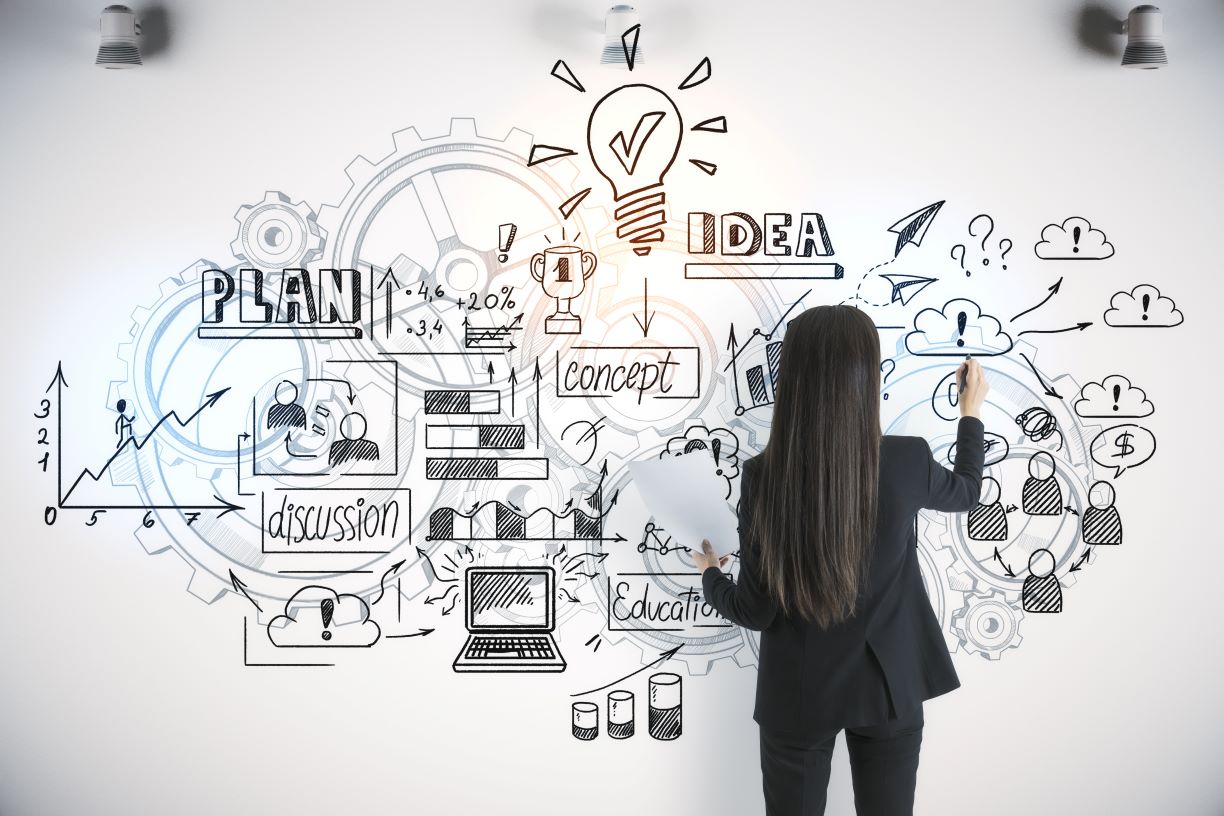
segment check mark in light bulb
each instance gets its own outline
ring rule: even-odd
[[[628,238],[639,256],[649,254],[652,243],[662,242],[665,221],[663,179],[677,157],[683,133],[682,118],[674,102],[661,90],[645,84],[631,84],[617,88],[600,99],[593,109],[588,123],[587,144],[594,167],[610,183],[617,206],[615,213],[618,238]]]

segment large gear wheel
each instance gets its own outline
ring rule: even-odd
[[[261,202],[243,206],[234,214],[239,226],[238,235],[230,246],[235,257],[245,260],[262,270],[302,267],[317,256],[323,245],[322,232],[317,224],[315,212],[304,202],[291,203],[289,197],[279,191],[268,191]]]

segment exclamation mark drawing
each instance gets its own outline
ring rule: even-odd
[[[1078,244],[1081,237],[1082,231],[1080,226],[1075,226],[1072,231],[1073,243],[1074,245],[1072,249],[1072,253],[1078,253],[1080,250]]]
[[[957,324],[958,332],[957,347],[963,347],[965,344],[963,337],[967,322],[967,316],[966,312],[962,311],[957,314]]]
[[[499,225],[499,249],[498,262],[505,263],[508,259],[508,253],[514,240],[517,231],[517,227],[513,222]]]
[[[332,622],[335,600],[329,598],[322,600],[320,608],[323,626],[322,639],[326,641],[331,639],[333,633],[327,629]]]
[[[1118,383],[1112,386],[1113,396],[1113,411],[1119,411],[1119,402],[1121,394],[1121,387]]]
[[[1141,317],[1143,321],[1149,320],[1148,310],[1150,306],[1151,295],[1145,293],[1142,297],[1142,305],[1143,313]]]

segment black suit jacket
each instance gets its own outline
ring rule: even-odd
[[[916,512],[923,508],[945,511],[967,511],[979,500],[984,455],[982,422],[974,418],[960,419],[954,471],[935,462],[927,441],[916,437],[884,436],[881,444],[879,514],[872,563],[855,614],[845,622],[826,629],[782,614],[760,579],[756,543],[750,539],[753,482],[760,458],[747,461],[742,479],[739,524],[741,545],[738,583],[712,566],[702,574],[706,600],[722,615],[741,626],[762,631],[754,719],[768,730],[805,736],[835,728],[875,725],[916,710],[920,703],[960,686],[941,629],[923,587],[916,550]]]

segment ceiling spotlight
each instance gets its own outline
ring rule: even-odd
[[[632,70],[633,65],[628,62],[631,57],[636,64],[644,61],[641,48],[637,46],[636,31],[631,35],[633,44],[629,47],[623,39],[631,29],[640,24],[639,14],[633,6],[625,4],[611,6],[606,15],[605,22],[605,41],[600,60],[600,64],[611,64],[626,65]]]
[[[101,41],[94,65],[112,69],[134,67],[142,64],[138,41],[142,29],[132,9],[123,5],[110,5],[103,10],[100,20]]]
[[[1124,28],[1128,41],[1122,59],[1122,66],[1146,69],[1156,69],[1168,64],[1167,56],[1163,43],[1163,24],[1162,15],[1158,7],[1151,5],[1140,5],[1130,11]]]

